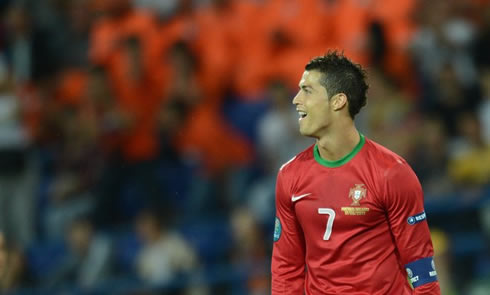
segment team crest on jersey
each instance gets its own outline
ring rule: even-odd
[[[351,206],[360,206],[360,202],[362,198],[365,198],[366,194],[366,189],[364,184],[355,184],[355,186],[350,189],[349,194],[349,198],[351,198],[353,202],[352,202]]]

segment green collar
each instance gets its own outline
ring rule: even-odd
[[[359,142],[349,154],[338,160],[334,161],[329,161],[322,158],[321,158],[317,144],[315,144],[314,149],[314,157],[317,162],[322,165],[328,167],[332,168],[339,167],[345,164],[351,160],[361,149],[363,146],[365,142],[365,136],[360,133],[359,132],[360,137],[360,141]]]

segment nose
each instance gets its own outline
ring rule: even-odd
[[[300,92],[298,92],[295,96],[292,101],[292,104],[296,105],[300,104],[301,100]]]

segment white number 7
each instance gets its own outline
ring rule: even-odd
[[[333,223],[336,215],[334,210],[330,208],[318,208],[318,213],[321,214],[325,214],[329,215],[327,221],[326,230],[324,235],[323,240],[329,240],[330,236],[332,232]]]

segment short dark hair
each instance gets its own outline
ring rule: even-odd
[[[367,98],[366,97],[368,86],[366,82],[366,72],[360,65],[353,62],[337,51],[329,51],[323,56],[315,57],[305,66],[305,70],[309,71],[314,70],[321,72],[323,75],[323,79],[319,82],[326,88],[329,100],[334,94],[343,93],[347,96],[349,113],[352,119],[359,112],[362,107],[366,105]]]

